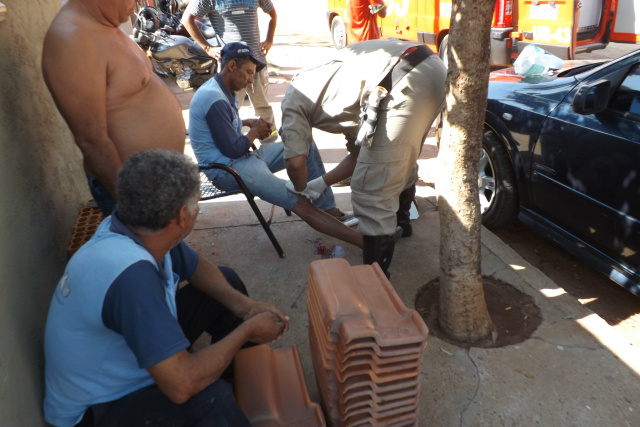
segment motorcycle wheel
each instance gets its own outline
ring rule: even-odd
[[[159,20],[157,11],[153,8],[149,7],[144,7],[138,12],[136,21],[134,22],[133,26],[139,30],[144,32],[151,33],[155,32],[159,27]]]

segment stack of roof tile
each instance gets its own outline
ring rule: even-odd
[[[309,335],[312,359],[317,382],[327,417],[328,424],[334,426],[415,426],[417,422],[421,366],[428,330],[423,320],[416,311],[407,309],[378,265],[364,265],[351,267],[345,259],[327,259],[313,262],[310,267],[307,305],[309,321]]]

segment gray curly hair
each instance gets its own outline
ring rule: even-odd
[[[151,231],[163,230],[185,205],[191,211],[196,204],[200,193],[200,180],[198,167],[187,157],[174,151],[155,149],[135,153],[124,162],[118,174],[117,181],[117,200],[115,212],[120,220],[126,225]]]

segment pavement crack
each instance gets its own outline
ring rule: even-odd
[[[465,414],[470,408],[474,403],[479,391],[481,383],[481,378],[479,368],[471,354],[471,349],[467,349],[466,354],[473,365],[475,369],[476,373],[476,386],[472,393],[471,397],[466,405],[464,405],[460,413],[460,426],[464,425]]]
[[[294,300],[289,307],[290,309],[294,309],[297,308],[298,304],[298,301],[305,292],[306,290],[307,289],[303,286],[296,296]]]

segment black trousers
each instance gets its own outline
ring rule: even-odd
[[[88,409],[77,427],[120,427],[143,426],[166,427],[238,427],[251,426],[235,400],[231,385],[221,378],[183,404],[175,404],[164,395],[157,386],[153,385],[136,391],[114,401],[94,405]],[[212,343],[220,340],[243,322],[219,303],[191,286],[187,285],[177,291],[176,298],[178,320],[186,336],[192,344],[204,332],[208,332],[212,337]],[[229,268],[221,267],[221,271],[229,283],[240,292],[247,294],[246,288],[236,273]]]

